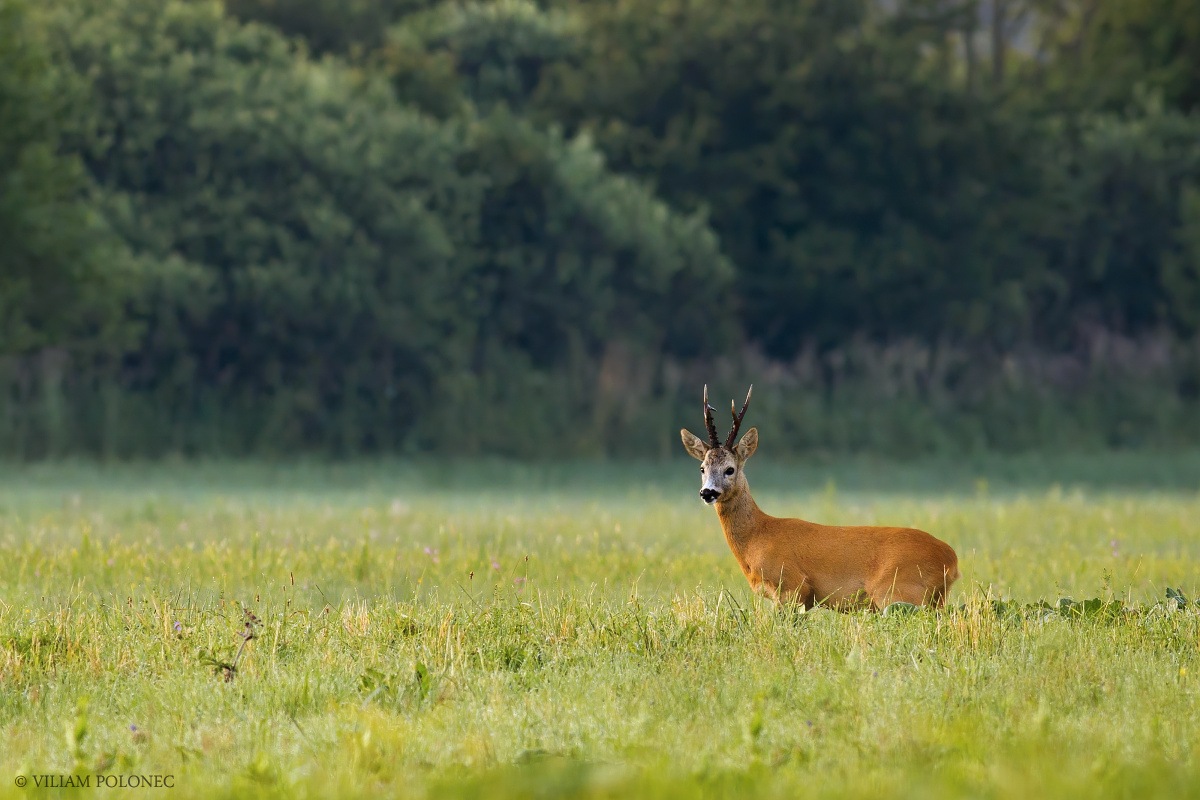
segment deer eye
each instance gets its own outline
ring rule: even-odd
[[[725,475],[728,476],[732,476],[735,472],[735,468],[731,467],[730,467],[725,470]]]

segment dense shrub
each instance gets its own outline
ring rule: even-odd
[[[141,333],[115,366],[104,364],[100,384],[119,386],[148,437],[128,447],[244,451],[316,447],[349,452],[397,449],[410,441],[423,412],[442,406],[475,379],[525,356],[534,368],[553,371],[571,357],[598,353],[612,330],[647,348],[689,347],[721,328],[704,322],[729,280],[729,270],[702,218],[677,216],[630,179],[611,175],[586,139],[566,140],[504,113],[437,120],[398,103],[386,83],[330,61],[309,62],[271,28],[230,22],[217,3],[123,0],[106,4],[64,3],[51,23],[67,64],[88,79],[90,91],[77,108],[70,147],[80,153],[94,186],[95,208],[137,261],[126,311]],[[681,301],[689,313],[668,313]]]

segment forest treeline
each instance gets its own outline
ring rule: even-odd
[[[0,454],[8,457],[440,453],[551,456],[674,452],[679,424],[697,424],[700,384],[738,395],[754,380],[756,424],[771,426],[771,453],[865,450],[903,455],[945,450],[1194,445],[1200,442],[1200,8],[1197,0],[738,0],[0,0]]]

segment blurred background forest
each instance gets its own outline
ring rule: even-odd
[[[679,425],[699,426],[702,383],[723,399],[756,383],[754,415],[772,455],[859,452],[897,456],[978,451],[1196,447],[1200,432],[1200,0],[477,0],[0,0],[0,456],[8,458],[411,454],[565,457],[677,455]]]

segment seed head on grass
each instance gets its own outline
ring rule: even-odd
[[[213,667],[216,674],[220,674],[225,682],[232,682],[236,676],[239,663],[247,643],[256,637],[256,628],[261,625],[261,621],[250,609],[243,607],[244,626],[238,635],[241,641],[232,662],[221,661],[210,655],[206,655],[201,658]]]

